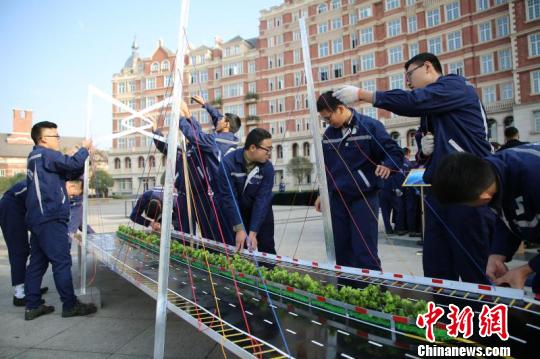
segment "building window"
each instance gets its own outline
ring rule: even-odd
[[[356,32],[350,34],[351,46],[352,49],[356,48],[359,44],[358,38]]]
[[[162,60],[161,66],[161,70],[164,71],[169,71],[170,65],[169,61],[168,60],[164,60],[163,62]]]
[[[459,49],[462,47],[462,43],[461,30],[456,31],[452,32],[451,33],[447,35],[447,47],[448,51],[454,51]]]
[[[156,61],[155,63],[152,63],[151,68],[151,72],[154,73],[158,72],[159,68],[159,65]]]
[[[540,111],[535,111],[533,112],[534,120],[534,132],[540,132]]]
[[[403,89],[404,87],[403,75],[401,74],[390,75],[390,89]]]
[[[455,74],[459,75],[464,76],[464,65],[462,61],[458,62],[456,62],[448,64],[448,73],[451,74]]]
[[[531,82],[532,88],[531,90],[533,94],[540,94],[540,71],[532,71],[531,74]]]
[[[351,72],[352,74],[356,74],[359,70],[358,60],[356,59],[352,59],[351,62]]]
[[[362,69],[363,71],[367,71],[373,69],[375,66],[375,57],[373,53],[370,54],[362,55],[361,60],[362,65]]]
[[[328,42],[324,42],[320,44],[319,45],[318,51],[319,57],[325,57],[329,55],[329,51]]]
[[[513,93],[513,84],[511,83],[506,83],[501,85],[501,99],[504,100],[512,100],[514,96]]]
[[[496,21],[496,33],[497,37],[505,37],[509,35],[509,19],[508,15],[500,18],[499,17]]]
[[[428,40],[428,52],[429,52],[435,55],[442,53],[442,44],[441,37],[436,37]]]
[[[318,14],[320,14],[325,13],[328,9],[326,4],[320,4],[318,8]]]
[[[130,81],[129,84],[129,91],[132,93],[136,92],[136,85],[135,81]]]
[[[305,157],[309,157],[310,155],[310,143],[306,142],[303,145],[303,156]]]
[[[343,64],[334,64],[333,67],[333,72],[334,78],[339,78],[343,77]]]
[[[118,85],[118,93],[122,94],[126,92],[126,86],[125,82],[119,82]]]
[[[343,41],[341,38],[332,41],[333,51],[332,53],[334,54],[338,54],[342,52],[343,52]]]
[[[332,5],[332,9],[337,9],[341,8],[341,0],[332,0],[331,5]]]
[[[487,86],[482,89],[482,100],[484,104],[488,104],[492,103],[496,101],[496,87],[494,86]]]
[[[167,75],[165,76],[164,77],[164,87],[172,87],[173,85],[173,76],[171,75]]]
[[[436,9],[428,10],[426,13],[426,23],[428,28],[436,26],[440,24],[440,13],[438,8]]]
[[[300,49],[294,49],[293,54],[293,63],[296,64],[301,62],[302,54]]]
[[[535,20],[539,18],[540,18],[540,0],[527,0],[527,19],[528,21]]]
[[[529,35],[529,54],[531,57],[540,55],[540,33],[537,33]]]
[[[145,164],[145,162],[144,157],[140,156],[138,159],[138,168],[144,168]]]
[[[387,23],[387,36],[389,37],[393,37],[398,36],[401,32],[401,19],[399,18],[397,19],[395,19]]]
[[[124,166],[126,169],[130,169],[131,167],[131,158],[127,157],[124,160]],[[116,169],[116,164],[115,167]]]
[[[155,168],[155,158],[154,156],[150,156],[148,159],[148,163],[150,168]]]
[[[477,25],[479,26],[479,36],[480,42],[484,42],[489,41],[492,39],[491,22],[488,22]]]
[[[399,63],[403,61],[403,57],[402,48],[400,44],[399,46],[393,47],[388,50],[389,64],[395,64]]]
[[[341,29],[343,26],[341,17],[340,17],[332,20],[331,25],[332,23],[332,30],[334,30]]]
[[[146,89],[155,89],[156,87],[156,82],[154,77],[150,78],[147,78],[146,81]]]
[[[319,34],[324,33],[328,31],[328,23],[326,22],[322,22],[324,23],[320,23],[318,27],[318,32]]]
[[[505,49],[498,52],[499,64],[499,70],[503,71],[505,70],[509,70],[513,67],[512,66],[511,49]]]
[[[408,47],[409,51],[409,58],[411,58],[416,55],[419,54],[419,47],[418,43],[413,43],[408,45],[410,46]]]
[[[121,160],[119,158],[115,158],[114,161],[114,168],[116,169],[120,169],[121,167]]]
[[[361,43],[364,44],[368,44],[373,42],[373,28],[371,27],[367,27],[369,28],[362,29],[361,32]]]
[[[417,30],[417,16],[415,15],[411,16],[410,15],[407,19],[407,28],[409,33],[416,32]]]
[[[476,0],[476,5],[477,11],[483,11],[488,9],[489,7],[489,0]]]
[[[296,143],[295,142],[292,146],[292,157],[294,158],[298,156],[298,151],[299,145]]]
[[[327,81],[329,78],[328,72],[328,68],[327,66],[323,66],[319,68],[319,75],[320,81]]]
[[[375,80],[365,80],[363,81],[361,86],[362,88],[363,89],[370,92],[375,92],[376,90],[376,84]]]
[[[283,149],[282,145],[277,145],[276,148],[276,155],[277,159],[283,159]]]
[[[454,2],[446,5],[446,20],[447,22],[459,19],[460,15],[460,5],[458,1]]]
[[[394,9],[399,8],[400,4],[400,0],[385,0],[385,11],[389,11]]]
[[[484,74],[490,73],[494,71],[493,54],[488,54],[480,56],[481,68],[481,73]]]
[[[416,146],[415,139],[416,131],[415,129],[411,129],[407,131],[407,146],[410,147]]]
[[[371,4],[370,6],[366,6],[361,8],[359,8],[358,12],[360,20],[361,19],[365,19],[372,16],[372,9]]]
[[[126,148],[126,138],[119,138],[118,141],[118,148]]]
[[[256,72],[256,65],[255,61],[249,61],[248,64],[248,73],[252,73]]]
[[[356,25],[358,21],[358,17],[357,13],[351,13],[349,16],[349,25]]]

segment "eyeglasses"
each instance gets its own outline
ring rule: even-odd
[[[418,69],[424,66],[424,64],[418,66],[413,69],[406,72],[405,75],[408,81],[409,79],[409,82],[411,78],[413,73]]]
[[[264,146],[257,145],[256,147],[265,151],[267,152],[265,153],[270,153],[273,149],[273,147],[272,146],[268,147],[264,147]]]
[[[59,140],[60,136],[61,135],[45,135],[40,137],[49,137],[58,138]]]
[[[330,122],[331,119],[334,113],[335,112],[331,112],[330,116],[321,116],[322,119],[326,122]]]

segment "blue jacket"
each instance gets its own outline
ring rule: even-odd
[[[183,163],[183,159],[182,152],[179,148],[177,151],[176,167],[175,174],[174,186],[179,193],[186,193],[185,186],[185,181]],[[163,154],[167,157],[168,149],[168,143],[164,142],[154,139],[154,143],[157,149]],[[160,130],[157,130],[153,133],[160,136],[164,136]],[[189,148],[185,155],[189,157]],[[190,161],[188,157],[188,165]]]
[[[82,220],[83,212],[83,208],[82,204],[83,198],[82,196],[71,196],[69,200],[70,202],[70,219],[68,223],[68,233],[75,233],[79,230],[83,231],[82,230],[82,226],[83,218]],[[96,233],[90,225],[87,225],[87,233],[90,234]]]
[[[205,105],[203,105],[203,107],[209,114],[211,118],[214,128],[216,128],[218,123],[220,119],[224,117],[217,109],[210,105],[205,103]]]
[[[188,140],[192,148],[192,152],[195,157],[190,167],[193,176],[199,176],[199,179],[195,181],[195,185],[203,185],[203,188],[206,188],[206,178],[208,178],[210,185],[214,190],[215,184],[219,170],[220,162],[223,156],[235,150],[239,143],[238,138],[230,132],[209,134],[204,132],[198,122],[195,118],[188,119],[181,117],[179,123],[180,129]],[[200,157],[202,154],[202,160]]]
[[[504,150],[486,158],[495,170],[498,180],[498,189],[496,197],[490,205],[498,211],[499,215],[498,230],[492,245],[492,253],[505,255],[509,261],[523,240],[540,243],[540,192],[537,187],[540,182],[540,142],[538,142]],[[540,273],[540,255],[537,255],[528,263],[536,273]],[[511,231],[504,232],[505,226]]]
[[[360,197],[362,192],[377,190],[382,187],[382,180],[374,174],[376,166],[380,164],[395,170],[399,169],[402,165],[403,157],[403,152],[396,142],[389,136],[381,122],[369,117],[360,114],[351,108],[353,115],[344,136],[341,128],[328,127],[323,136],[323,150],[326,167],[330,174],[327,173],[327,178],[329,193],[339,189],[345,196]]]
[[[424,181],[430,184],[436,164],[446,155],[457,151],[472,153],[484,157],[491,153],[491,146],[487,138],[487,122],[485,112],[474,88],[466,82],[465,78],[452,74],[446,76],[442,76],[435,82],[423,88],[416,89],[412,91],[396,90],[376,92],[374,106],[390,111],[401,116],[416,117],[421,117],[421,121],[425,122],[426,130],[432,133],[435,138],[434,151],[426,167]]]
[[[26,214],[26,208],[25,203],[27,195],[27,183],[26,179],[15,184],[6,191],[0,200],[2,206],[7,206],[9,209],[10,216],[17,217],[17,219],[13,218],[15,220],[21,219],[24,223],[25,212]]]
[[[158,200],[163,204],[163,188],[159,187],[155,188],[145,192],[140,196],[132,210],[130,215],[130,219],[134,222],[140,225],[147,227],[152,223],[154,219],[149,219],[143,215],[152,200]],[[177,231],[179,228],[179,219],[182,214],[181,214],[179,209],[181,205],[178,201],[178,194],[174,192],[173,199],[173,209],[174,207],[172,222],[174,227]],[[161,217],[154,220],[161,223]],[[188,230],[184,229],[186,231]]]
[[[219,172],[220,180],[218,184],[221,205],[230,226],[234,226],[245,223],[242,219],[242,214],[250,214],[249,225],[246,231],[258,232],[272,208],[272,190],[274,178],[274,169],[272,163],[268,161],[262,164],[257,164],[250,173],[246,173],[246,169],[244,161],[244,149],[242,148],[234,151],[225,156],[222,160]]]
[[[70,205],[66,190],[65,183],[68,180],[78,179],[83,174],[85,161],[89,154],[86,148],[80,148],[73,156],[63,155],[61,152],[45,148],[41,146],[34,146],[28,157],[27,166],[27,177],[26,220],[29,228],[54,220],[58,220],[68,222],[70,217]]]

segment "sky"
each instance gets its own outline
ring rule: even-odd
[[[0,132],[12,132],[12,108],[33,110],[34,121],[52,121],[58,123],[60,135],[69,136],[84,136],[86,113],[87,88],[90,83],[110,95],[112,75],[118,73],[131,53],[131,45],[135,36],[139,45],[139,52],[142,57],[150,57],[160,38],[170,50],[175,51],[178,35],[181,0],[154,0],[150,1],[134,0],[1,0],[0,5],[0,67],[3,73],[0,82]],[[247,38],[258,36],[260,10],[281,4],[283,0],[199,0],[190,2],[187,36],[191,45],[213,45],[215,35],[226,41],[238,35]],[[104,130],[111,129],[111,105],[105,101],[95,100],[91,127]]]

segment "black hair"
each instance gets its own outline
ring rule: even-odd
[[[244,147],[244,149],[248,149],[253,145],[258,146],[266,139],[271,139],[272,137],[270,133],[266,130],[262,128],[256,128],[252,130],[251,130],[248,135],[247,134],[246,141]]]
[[[47,121],[41,121],[43,122],[39,122],[34,125],[33,126],[31,130],[31,137],[35,144],[37,145],[42,136],[42,129],[47,128],[57,129],[57,125],[55,123]]]
[[[148,204],[146,208],[145,209],[145,213],[146,217],[152,220],[160,222],[159,221],[161,220],[162,204],[160,200],[156,199],[152,199]]]
[[[404,147],[403,149],[403,153],[406,155],[409,155],[411,151],[410,150],[408,147]]]
[[[519,131],[516,127],[510,126],[512,127],[507,127],[504,132],[505,138],[513,138],[519,135]]]
[[[320,112],[325,110],[333,112],[337,110],[338,106],[342,105],[343,106],[347,106],[337,98],[333,96],[334,91],[328,91],[320,95],[317,101],[317,111]]]
[[[496,150],[500,149],[501,145],[500,143],[493,141],[491,142],[490,143],[494,150]]]
[[[410,59],[405,63],[405,70],[407,71],[412,64],[414,64],[418,66],[423,64],[426,62],[430,62],[434,68],[439,74],[443,73],[441,64],[437,56],[431,53],[430,53],[424,52],[426,53],[421,53],[416,55]]]
[[[227,113],[225,113],[225,117],[224,115],[225,120],[229,122],[229,128],[231,133],[237,133],[241,126],[241,120],[239,116],[235,114]]]
[[[494,171],[488,161],[475,155],[463,152],[451,154],[443,158],[436,168],[432,182],[432,190],[437,200],[443,204],[455,204],[471,202],[475,200],[496,181],[496,176]]]

